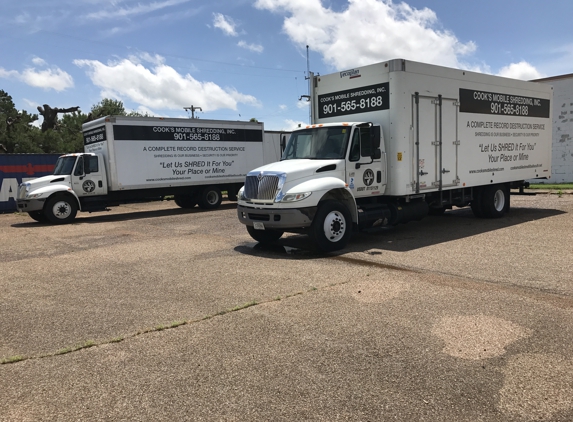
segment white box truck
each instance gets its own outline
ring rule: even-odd
[[[281,135],[274,132],[264,133],[264,124],[257,122],[225,121],[143,117],[108,116],[83,124],[84,153],[62,155],[57,161],[53,175],[43,177],[22,183],[17,196],[17,209],[21,212],[26,212],[36,221],[59,224],[73,221],[78,210],[91,212],[107,210],[112,206],[128,203],[159,200],[167,196],[174,196],[175,203],[182,208],[191,208],[197,204],[203,209],[215,209],[221,204],[222,191],[226,191],[230,200],[236,200],[236,193],[243,184],[245,175],[250,169],[279,159]]]
[[[292,132],[280,161],[254,169],[247,174],[244,187],[239,191],[238,217],[253,238],[260,242],[274,242],[285,232],[309,234],[323,251],[344,249],[353,229],[363,229],[383,224],[393,225],[421,218],[428,214],[439,214],[453,207],[470,206],[477,217],[500,217],[510,209],[510,189],[525,186],[527,179],[549,178],[551,174],[551,129],[552,88],[545,84],[528,82],[405,60],[397,59],[323,76],[311,76],[311,125]]]

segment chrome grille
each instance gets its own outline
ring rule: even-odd
[[[26,195],[26,187],[24,183],[21,183],[18,188],[17,199],[25,199]]]
[[[274,200],[277,192],[279,181],[279,177],[275,175],[258,175],[256,176],[247,176],[245,186],[245,196],[249,199],[270,200]]]

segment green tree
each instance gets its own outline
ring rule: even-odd
[[[34,143],[34,138],[39,129],[30,124],[39,118],[35,113],[31,115],[24,111],[17,111],[10,95],[3,90],[0,90],[0,144],[2,145],[0,148],[3,152],[12,153],[42,152]]]
[[[88,116],[89,120],[94,120],[98,118],[110,115],[119,115],[123,116],[127,115],[125,108],[122,101],[105,98],[98,103],[92,106],[91,110]]]

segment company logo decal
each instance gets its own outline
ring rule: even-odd
[[[340,76],[341,78],[348,77],[351,79],[356,78],[361,76],[360,74],[360,70],[358,69],[351,69],[353,70],[348,70],[340,72]]]
[[[91,180],[87,180],[83,182],[82,187],[85,192],[90,193],[94,191],[95,189],[95,183]]]
[[[363,176],[363,180],[365,185],[367,186],[371,186],[374,180],[374,173],[371,169],[367,169],[364,173]]]

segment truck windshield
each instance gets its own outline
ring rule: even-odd
[[[76,156],[68,156],[66,157],[59,157],[56,163],[54,170],[53,175],[71,175],[76,160]]]
[[[338,126],[334,127],[329,127],[311,128],[293,132],[291,135],[281,159],[283,160],[296,159],[341,159],[345,158],[348,140],[348,136],[351,130],[349,126]]]

